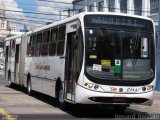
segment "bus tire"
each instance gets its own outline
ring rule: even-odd
[[[64,92],[61,82],[58,82],[57,86],[55,87],[57,88],[56,92],[57,90],[56,95],[57,93],[56,98],[58,103],[58,107],[63,110],[66,110],[67,108],[67,106],[64,100]]]
[[[30,75],[27,79],[27,94],[30,95],[31,95],[32,92],[31,87],[31,80]]]
[[[8,86],[11,87],[12,87],[11,76],[10,70],[8,73]]]

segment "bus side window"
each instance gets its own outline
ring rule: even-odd
[[[35,56],[38,56],[36,57],[40,56],[41,47],[42,39],[42,33],[38,33],[37,36],[36,44],[35,49]]]
[[[42,41],[42,43],[48,43],[49,41],[50,34],[50,30],[47,30],[43,32]]]
[[[31,46],[31,56],[33,57],[35,54],[35,46]]]
[[[37,34],[33,35],[33,40],[31,44],[34,45],[36,44],[37,39],[37,35],[35,35]]]
[[[54,56],[56,53],[56,43],[50,43],[49,46],[49,54],[50,56]]]
[[[31,42],[27,43],[27,56],[29,56],[30,58],[31,54],[31,44],[33,41],[33,36],[30,36],[30,41]]]
[[[50,39],[49,48],[49,56],[54,56],[56,53],[56,47],[57,37],[58,29],[57,28],[53,28],[51,31]]]
[[[42,33],[38,33],[40,34],[37,34],[37,39],[36,44],[41,44],[42,42]]]
[[[50,42],[56,42],[57,41],[57,37],[58,29],[57,28],[53,28],[51,31],[51,37],[50,35],[51,39],[50,37]]]
[[[50,32],[51,31],[47,30],[43,32],[42,40],[41,51],[41,55],[43,56],[47,56],[48,54],[48,45],[50,34]]]
[[[12,42],[10,40],[9,51],[9,57],[11,57],[11,46]]]
[[[66,30],[66,26],[65,25],[60,27],[59,28],[58,36],[57,47],[57,55],[63,55],[64,51],[64,46],[65,36]]]
[[[15,55],[15,40],[12,40],[11,51],[11,57],[14,57]]]
[[[35,55],[35,48],[36,44],[35,46],[37,39],[36,40],[37,36],[36,34],[32,36],[31,45],[31,52],[30,53],[32,57]]]

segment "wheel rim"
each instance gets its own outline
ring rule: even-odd
[[[62,103],[64,102],[63,93],[63,89],[61,88],[59,92],[59,102]]]
[[[28,93],[32,92],[31,91],[31,85],[29,80],[28,85]]]
[[[11,84],[11,78],[9,76],[8,81],[9,87]]]

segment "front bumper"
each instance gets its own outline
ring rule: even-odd
[[[114,93],[98,92],[87,89],[79,85],[78,84],[76,88],[75,101],[76,103],[85,104],[139,104],[148,105],[148,106],[152,105],[153,99],[153,91],[148,92],[144,93],[135,93],[137,94],[132,93],[128,94]]]

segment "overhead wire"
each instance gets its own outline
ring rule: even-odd
[[[5,5],[5,6],[13,8],[22,9],[22,8],[17,7],[9,5]],[[33,12],[32,10],[34,9],[23,8],[23,10],[27,10]],[[51,14],[53,13],[49,12],[38,10],[39,11],[45,13]],[[51,9],[58,8],[60,7],[54,7],[48,6],[48,8],[53,8]],[[0,5],[4,5],[2,4],[0,4]],[[2,8],[1,10],[3,10]],[[5,10],[5,9],[4,8],[4,10]],[[57,13],[57,15],[58,15],[58,14]]]
[[[44,10],[43,12],[39,12],[27,11],[20,11],[10,10],[6,10],[4,11],[16,12],[20,12],[32,14],[36,14],[49,15],[62,16],[66,16],[68,15],[63,15],[51,13],[44,13]],[[71,4],[73,3],[66,2],[62,2],[51,0],[39,0],[37,1],[50,2],[62,4]],[[24,3],[20,3],[18,4],[23,4],[36,6],[37,5]],[[77,3],[75,5],[87,6],[91,6],[89,5],[77,4]],[[30,16],[30,18],[31,18],[40,19],[38,18],[36,17],[32,17]],[[121,8],[116,8],[112,7],[112,9],[119,9]],[[141,9],[141,12],[151,12],[149,11],[142,11]],[[129,10],[132,11],[140,11],[138,10]],[[104,8],[111,8],[109,7],[101,7]],[[49,6],[43,6],[46,7],[51,7]],[[100,7],[98,6],[92,6],[95,7]],[[45,19],[48,20],[52,20],[50,19]],[[25,17],[29,17],[29,16],[27,16]],[[54,21],[59,21],[57,20],[56,20]],[[42,19],[44,18],[40,18],[41,19]],[[57,8],[59,8],[58,6]],[[2,10],[1,8],[0,10]],[[29,10],[28,8],[27,10]]]
[[[38,27],[40,27],[44,24],[36,24],[35,26],[35,22],[26,22],[28,23],[24,22],[16,21],[9,20],[9,22],[19,24],[24,25],[25,24],[26,25]]]
[[[7,19],[17,20],[28,21],[32,21],[38,23],[45,23],[49,21],[43,21],[31,20],[22,18],[18,18],[10,17],[11,18],[8,17]]]
[[[52,3],[69,4],[73,5],[73,3],[70,2],[59,2],[59,1],[55,1],[55,0],[38,0],[38,1],[43,1],[43,2],[52,2]],[[131,9],[125,9],[125,10],[127,10],[127,11],[140,11],[140,12],[149,12],[150,13],[150,11],[144,11],[144,10],[131,10]],[[119,8],[115,8],[115,7],[102,7],[102,8],[111,8],[115,10],[118,9],[118,10],[123,10]],[[90,5],[79,4],[79,3],[74,4],[74,5],[80,5],[80,6],[90,6]],[[27,4],[27,3],[19,3],[19,4],[33,5],[33,4]],[[78,11],[78,9],[74,9],[74,11]],[[93,6],[93,7],[99,7],[99,6]],[[67,16],[66,14],[65,16]],[[45,6],[48,7],[48,6]],[[123,9],[124,10],[124,9]]]
[[[17,3],[19,4],[31,6],[35,6],[48,7],[52,7],[54,6],[49,5],[50,6],[40,5],[32,4],[19,2]],[[10,1],[2,0],[5,2],[13,3],[15,2],[8,2]],[[58,8],[63,9],[65,8],[59,7],[55,7],[55,5],[54,8]]]
[[[26,11],[22,11],[12,10],[8,10],[0,9],[1,10],[12,12],[21,12],[25,13],[36,14],[49,15],[62,16],[68,16],[66,15],[62,15],[51,13],[45,13],[39,12],[35,12],[31,11],[33,12],[29,11],[28,12]]]
[[[42,20],[55,21],[60,21],[57,19],[53,19],[41,17],[36,16],[38,17],[28,16],[25,15],[26,18],[33,18],[38,20],[41,19],[41,20],[44,19]],[[19,15],[17,15],[19,16],[15,16],[15,18],[23,17]],[[6,18],[10,17],[14,17],[12,16],[7,16]]]

